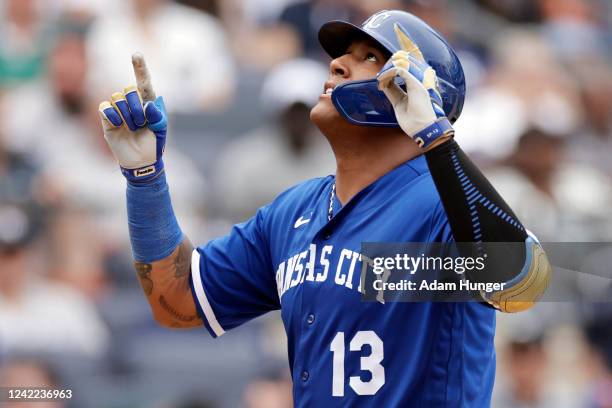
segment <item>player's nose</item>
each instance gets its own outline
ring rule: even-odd
[[[349,78],[350,72],[348,66],[345,60],[346,58],[346,54],[332,60],[330,63],[330,73],[334,76],[340,76],[345,78]]]

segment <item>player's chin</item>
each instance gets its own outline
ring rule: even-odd
[[[322,95],[319,99],[318,103],[311,109],[310,113],[310,117],[311,121],[321,129],[332,123],[342,119],[339,114],[332,102],[330,97],[326,95]]]

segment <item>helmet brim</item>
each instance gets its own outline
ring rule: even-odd
[[[377,39],[361,28],[349,22],[338,20],[334,20],[326,23],[322,25],[318,33],[318,38],[321,45],[325,52],[332,58],[337,58],[345,54],[351,43],[357,40],[368,40],[378,45],[381,51],[385,52],[387,58],[393,53],[387,46]]]

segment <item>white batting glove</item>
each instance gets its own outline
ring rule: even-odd
[[[403,49],[393,54],[390,60],[377,76],[379,87],[385,94],[393,106],[397,120],[402,130],[417,142],[422,148],[426,148],[439,138],[443,136],[452,136],[454,131],[442,107],[443,103],[438,87],[437,73],[429,66],[418,48],[397,24],[394,30]],[[405,82],[406,92],[394,80],[398,76]]]
[[[139,54],[133,54],[132,61],[137,86],[128,86],[121,92],[114,93],[111,97],[111,101],[103,101],[99,107],[99,111],[105,138],[125,177],[132,182],[145,182],[155,178],[163,171],[163,163],[162,156],[165,146],[167,130],[167,116],[162,97],[156,97],[152,87],[150,75],[143,56]]]

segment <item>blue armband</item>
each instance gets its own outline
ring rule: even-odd
[[[132,183],[128,182],[126,194],[127,200],[128,224],[133,256],[136,261],[143,262],[153,262],[169,256],[183,240],[183,236],[173,211],[168,187],[164,171],[158,177],[146,183]]]

